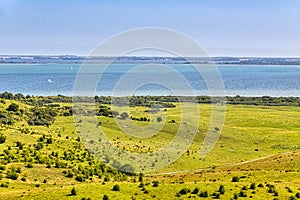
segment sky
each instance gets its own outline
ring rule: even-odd
[[[136,28],[151,27],[169,28],[182,33],[194,40],[205,49],[210,56],[239,56],[282,57],[300,57],[300,0],[167,0],[73,0],[0,0],[0,54],[5,55],[11,54],[44,55],[88,55],[95,47],[108,38],[121,32]]]

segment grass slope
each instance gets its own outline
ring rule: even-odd
[[[198,132],[190,148],[177,160],[166,167],[150,173],[146,173],[143,177],[126,175],[104,165],[89,154],[78,135],[73,116],[64,116],[65,111],[62,107],[71,106],[70,103],[52,102],[60,107],[52,107],[58,114],[51,126],[30,126],[28,123],[33,106],[19,101],[1,99],[0,110],[13,119],[14,125],[0,124],[0,134],[6,137],[5,143],[0,144],[0,199],[101,199],[106,195],[111,199],[203,199],[206,191],[209,199],[215,198],[228,199],[234,198],[247,199],[293,199],[300,194],[300,107],[288,106],[227,105],[226,119],[221,136],[214,149],[204,159],[199,159],[200,148],[209,125],[211,114],[211,104],[199,104],[201,115]],[[98,120],[102,125],[98,128],[103,131],[116,147],[133,152],[140,152],[155,151],[167,144],[174,137],[181,121],[179,104],[175,103],[176,107],[158,111],[152,114],[146,111],[150,108],[141,106],[130,107],[127,113],[137,119],[146,117],[149,121],[134,120],[135,124],[145,127],[150,124],[160,129],[159,133],[150,138],[144,139],[134,137],[123,133],[113,117],[98,116]],[[19,107],[17,112],[11,112],[5,111],[11,103],[17,103]],[[132,119],[120,120],[121,127],[132,121]],[[113,191],[112,187],[116,184],[120,186],[120,191]],[[225,189],[225,193],[221,195],[219,189],[222,184]],[[124,107],[112,107],[113,110],[124,111]],[[72,188],[76,189],[77,195],[71,195]],[[162,117],[163,122],[157,122],[157,117]],[[8,175],[17,175],[16,181]],[[188,121],[186,125],[188,130],[190,125]],[[187,108],[193,108],[186,103]],[[232,182],[234,176],[237,182]],[[18,142],[22,144],[20,148]]]

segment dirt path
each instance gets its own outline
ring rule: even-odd
[[[273,154],[267,156],[261,157],[246,161],[238,163],[230,164],[225,165],[217,166],[218,169],[222,169],[223,168],[236,166],[245,164],[261,160],[267,159],[274,156],[279,155],[283,155],[291,153],[292,152],[283,152],[285,153]],[[145,174],[145,176],[151,176],[168,175],[178,174],[187,173],[193,173],[208,170],[213,169],[211,168],[197,168],[199,169],[191,170],[184,170],[173,172],[156,173],[152,174]]]

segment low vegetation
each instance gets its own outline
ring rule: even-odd
[[[213,150],[204,158],[199,158],[201,144],[209,126],[211,114],[211,99],[207,97],[198,97],[196,102],[191,102],[187,97],[185,104],[197,103],[201,111],[201,119],[198,132],[193,143],[179,159],[164,168],[148,173],[136,173],[134,168],[129,164],[124,165],[108,155],[102,160],[96,159],[92,152],[87,150],[85,138],[80,137],[74,122],[74,111],[72,107],[72,99],[61,95],[50,97],[39,97],[5,92],[0,95],[0,199],[71,199],[188,199],[192,198],[229,199],[300,199],[300,183],[299,178],[300,174],[300,115],[299,98],[247,97],[227,97],[227,117],[223,129],[214,126],[214,132],[221,132],[221,137]],[[97,128],[103,130],[114,146],[132,152],[154,152],[172,140],[181,122],[180,110],[177,97],[149,97],[115,98],[111,106],[112,97],[96,97],[88,99],[94,105],[79,112],[84,112],[85,118],[96,116],[98,121]],[[132,121],[143,128],[151,123],[157,126],[163,125],[159,133],[149,138],[143,139],[124,134],[116,123],[116,118],[122,125]],[[97,143],[102,141],[92,140],[88,143]],[[183,122],[188,127],[190,122]],[[80,119],[76,123],[80,126]],[[117,167],[120,171],[110,166]]]

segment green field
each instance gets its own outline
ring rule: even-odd
[[[112,106],[103,101],[95,103],[82,103],[82,113],[74,118],[72,114],[72,102],[54,97],[23,97],[19,98],[1,98],[0,106],[0,199],[103,199],[105,195],[109,199],[190,199],[296,199],[300,197],[300,107],[295,105],[276,106],[232,104],[226,105],[226,119],[222,130],[214,130],[222,134],[212,150],[204,158],[200,158],[201,148],[204,138],[210,128],[213,105],[209,104],[187,102],[183,103],[184,108],[190,116],[182,116],[181,105],[175,101],[154,109],[145,103],[128,107],[117,105]],[[100,148],[104,140],[98,137],[93,131],[104,134],[111,143],[111,148],[119,149],[136,154],[154,153],[170,143],[182,125],[187,133],[194,128],[196,122],[197,128],[195,137],[190,146],[178,159],[166,166],[153,171],[149,170],[141,174],[134,171],[139,166],[129,162],[130,168],[111,154],[99,156],[100,160],[91,152],[104,152]],[[158,166],[162,161],[158,160],[154,162],[145,160],[140,165]],[[196,120],[195,115],[195,107],[199,108],[200,114],[200,121]],[[127,170],[123,173],[109,166],[120,167]],[[131,128],[131,123],[139,127],[141,132]],[[155,135],[151,135],[151,130],[159,130]],[[126,111],[128,115],[123,118],[121,113]],[[147,138],[135,137],[144,135],[150,136]],[[76,192],[71,194],[73,187]],[[164,102],[160,100],[157,104]]]

